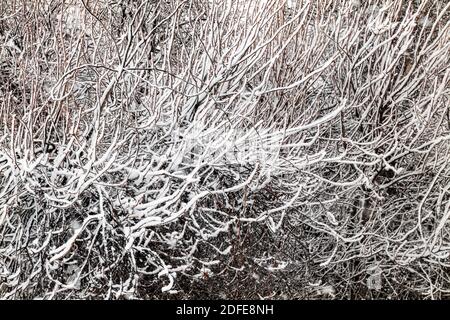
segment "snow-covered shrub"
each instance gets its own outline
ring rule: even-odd
[[[0,292],[1,298],[107,298],[202,297],[214,295],[221,298],[296,297],[442,297],[448,295],[450,172],[449,64],[450,6],[442,1],[328,1],[312,2],[294,1],[156,0],[87,2],[74,0],[13,3],[2,6],[0,25]]]

